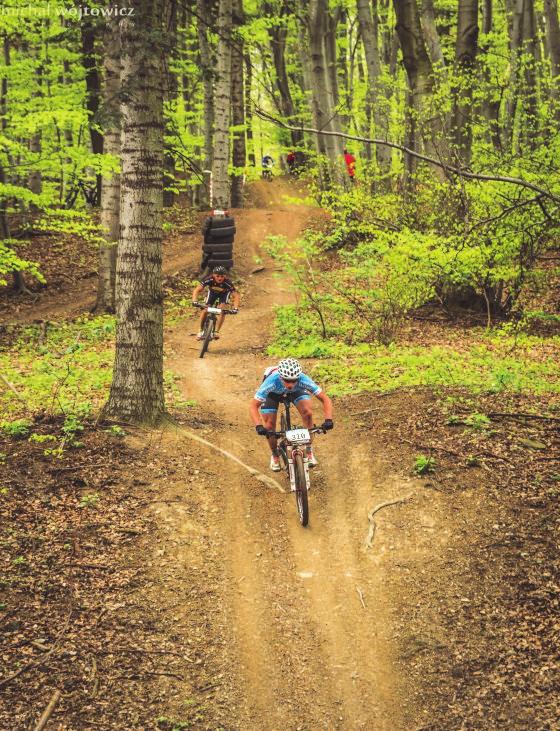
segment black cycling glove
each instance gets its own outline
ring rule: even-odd
[[[260,424],[255,427],[255,428],[258,435],[263,436],[268,436],[268,432],[266,428],[261,424]]]
[[[334,424],[332,419],[325,419],[322,425],[321,426],[322,429],[326,431],[331,430],[334,428]]]

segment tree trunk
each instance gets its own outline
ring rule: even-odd
[[[100,245],[98,259],[98,277],[97,298],[95,308],[97,312],[115,312],[115,286],[117,251],[120,223],[120,173],[116,172],[104,178],[101,189],[101,202],[100,223],[104,234],[105,244]],[[120,115],[119,100],[121,65],[120,31],[117,23],[110,21],[106,25],[105,39],[103,103],[101,111],[104,133],[104,152],[120,159],[121,149]]]
[[[246,154],[245,119],[244,78],[244,62],[243,37],[235,32],[232,50],[231,71],[232,77],[231,100],[232,122],[233,128],[232,162],[234,170],[231,177],[231,205],[235,208],[243,208],[243,191],[245,174]],[[244,22],[242,0],[233,0],[233,20],[236,27],[241,27]]]
[[[86,93],[86,107],[88,115],[88,122],[92,153],[97,154],[103,154],[103,136],[99,130],[99,121],[97,117],[100,101],[100,94],[101,88],[100,77],[95,54],[95,32],[90,16],[85,16],[80,25],[82,46],[82,61],[85,71]],[[96,190],[90,201],[95,208],[100,205],[102,180],[101,174],[96,174]]]
[[[255,167],[256,163],[254,147],[254,139],[252,121],[253,118],[251,102],[252,80],[252,66],[250,57],[247,53],[244,58],[244,61],[246,69],[246,76],[244,89],[245,107],[246,138],[248,154],[248,161],[251,166]]]
[[[428,155],[439,155],[435,141],[441,131],[440,126],[434,118],[425,119],[426,111],[434,89],[433,68],[424,42],[416,0],[393,0],[397,21],[396,28],[401,48],[404,64],[408,79],[409,90],[410,122],[413,132],[409,137],[414,149],[419,149],[419,142],[421,138]],[[416,166],[415,161],[407,159],[407,169],[413,172]]]
[[[560,122],[560,27],[558,13],[557,0],[544,0],[544,9],[547,45],[550,57],[552,82],[551,87],[552,95],[555,101],[554,113],[557,122]]]
[[[472,149],[472,115],[473,73],[477,50],[478,34],[478,0],[459,0],[456,44],[455,53],[455,71],[457,78],[453,111],[453,134],[457,153],[461,162],[466,166],[470,164]]]
[[[522,135],[525,145],[530,149],[535,149],[539,130],[538,105],[538,80],[537,71],[539,60],[539,48],[537,40],[536,20],[534,0],[524,0],[523,7],[523,49],[524,93],[524,123],[522,127]]]
[[[212,171],[213,161],[214,107],[214,61],[208,35],[208,26],[212,24],[211,0],[196,0],[196,4],[198,19],[198,33],[200,60],[200,65],[204,88],[204,153],[203,170]],[[200,199],[201,206],[207,207],[211,204],[209,187],[204,186]]]
[[[327,0],[310,0],[307,6],[308,10],[307,18],[310,43],[312,89],[312,102],[313,118],[315,127],[320,130],[337,131],[338,126],[334,121],[335,113],[330,102],[331,98],[329,90],[327,59],[325,44],[327,13]],[[343,184],[348,182],[343,167],[343,145],[341,139],[337,137],[328,136],[324,138],[323,146],[330,163],[324,182],[331,179],[338,183]]]
[[[440,39],[437,29],[436,22],[436,18],[433,0],[422,0],[421,7],[421,24],[429,53],[434,68],[438,67],[442,68],[445,66],[445,62]]]
[[[499,116],[500,110],[500,98],[494,98],[490,93],[490,87],[491,83],[490,74],[490,68],[491,60],[485,62],[483,69],[484,80],[489,90],[482,101],[481,109],[482,115],[487,121],[489,129],[489,136],[496,150],[501,150],[501,145]],[[482,57],[488,53],[489,45],[486,39],[493,30],[493,0],[483,0],[483,40],[481,44],[480,50]]]
[[[270,40],[270,44],[275,71],[275,83],[279,93],[280,112],[290,125],[295,122],[296,112],[291,93],[286,66],[286,46],[288,30],[286,24],[274,24],[267,28]],[[303,139],[302,133],[297,130],[290,130],[292,147],[296,147],[300,145]],[[270,3],[265,3],[262,8],[266,15],[273,16],[275,11]],[[289,9],[287,3],[283,1],[281,14],[285,15]]]
[[[166,60],[165,69],[165,92],[164,96],[167,110],[166,127],[164,139],[164,150],[163,207],[172,207],[175,201],[176,172],[175,163],[175,157],[172,145],[169,139],[174,139],[178,132],[174,129],[171,118],[177,108],[178,86],[177,72],[173,69],[173,64],[177,57],[178,49],[177,22],[177,5],[175,0],[171,0],[165,4],[164,24],[166,35],[166,42],[170,52]]]
[[[213,206],[221,208],[228,208],[230,197],[228,173],[230,146],[229,134],[231,95],[231,40],[232,18],[232,0],[219,0],[219,12],[217,24],[218,44],[217,80],[215,90],[215,122],[213,171]]]
[[[371,118],[373,126],[373,136],[387,138],[388,131],[387,126],[387,115],[382,112],[380,85],[381,66],[379,52],[379,43],[376,24],[373,19],[369,0],[357,0],[357,9],[360,32],[363,43],[368,74],[367,103],[371,110]],[[377,161],[381,172],[385,173],[389,170],[391,156],[389,148],[378,144],[376,152]],[[374,0],[374,11],[377,16],[377,0]]]
[[[135,14],[122,21],[121,31],[123,100],[122,109],[121,231],[117,261],[117,324],[115,362],[109,399],[104,415],[127,422],[155,424],[164,414],[163,368],[162,246],[163,133],[162,56],[162,38],[163,0],[128,0]]]

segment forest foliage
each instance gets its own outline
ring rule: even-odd
[[[134,99],[135,62],[156,74],[161,98],[152,97],[154,137],[145,141],[144,160],[163,160],[160,171],[164,206],[243,205],[245,181],[259,177],[261,156],[268,153],[276,159],[276,171],[299,176],[331,218],[328,228],[309,232],[294,253],[278,240],[270,248],[292,272],[305,303],[315,315],[313,336],[341,338],[346,344],[390,344],[407,317],[421,307],[433,304],[449,316],[459,307],[481,311],[488,327],[498,321],[527,322],[535,298],[554,275],[559,219],[560,30],[556,0],[457,0],[242,0],[162,0],[155,5],[136,0],[129,6],[136,18],[116,17],[116,4],[89,1],[78,11],[72,2],[33,7],[23,0],[7,0],[0,15],[3,58],[0,70],[0,284],[20,290],[48,286],[38,265],[26,257],[26,242],[47,233],[52,241],[69,229],[99,249],[98,311],[113,312],[126,277],[116,285],[117,241],[123,235],[121,171],[133,169],[124,141],[138,123]],[[118,48],[140,17],[149,21],[139,33],[135,59],[126,60]],[[345,148],[356,157],[355,176],[348,175],[343,152]]]

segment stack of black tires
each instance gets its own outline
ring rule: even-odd
[[[221,216],[209,216],[204,223],[202,231],[204,239],[203,247],[202,270],[206,268],[211,269],[216,266],[222,266],[229,270],[233,267],[233,246],[236,230],[234,218],[228,215]]]

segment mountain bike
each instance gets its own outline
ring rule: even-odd
[[[215,338],[217,321],[219,315],[224,314],[237,314],[237,310],[211,306],[200,303],[193,303],[193,306],[207,311],[207,315],[204,323],[201,349],[199,357],[203,358],[208,349],[210,341]]]
[[[262,176],[263,180],[265,180],[271,182],[273,178],[273,174],[272,169],[271,167],[264,166],[262,169]]]
[[[281,415],[281,430],[276,432],[268,431],[269,435],[279,437],[278,450],[281,464],[289,480],[291,492],[295,493],[296,502],[299,520],[302,526],[308,526],[309,517],[308,494],[310,487],[309,465],[307,454],[307,448],[311,443],[311,433],[327,433],[320,427],[315,427],[308,429],[292,425],[290,411],[290,401],[284,401],[284,411]]]

